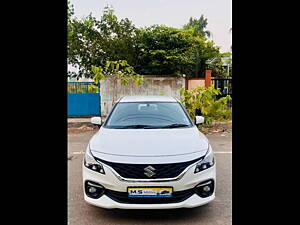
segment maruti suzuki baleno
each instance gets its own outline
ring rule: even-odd
[[[91,139],[87,147],[83,162],[83,185],[85,201],[96,206],[106,208],[147,209],[194,208],[205,204],[215,199],[216,177],[216,165],[212,148],[207,139],[198,129],[196,125],[204,122],[204,118],[198,115],[193,122],[181,102],[173,97],[161,96],[127,96],[121,98],[116,102],[103,124],[101,117],[92,117],[91,123],[101,126],[99,130]]]

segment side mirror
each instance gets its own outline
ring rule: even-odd
[[[204,123],[204,117],[202,116],[196,116],[195,119],[196,120],[195,123],[197,125],[203,123]]]
[[[200,108],[199,108],[195,110],[195,115],[198,116],[202,116],[202,113]]]
[[[101,117],[92,117],[91,119],[91,123],[97,125],[99,128],[102,124],[102,120]]]

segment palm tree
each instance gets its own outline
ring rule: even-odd
[[[193,29],[196,36],[200,34],[209,38],[212,37],[212,32],[208,30],[205,30],[206,27],[208,23],[207,20],[208,19],[203,17],[205,16],[201,15],[199,19],[194,18],[190,17],[189,22],[183,26],[183,29],[187,30],[189,29]]]

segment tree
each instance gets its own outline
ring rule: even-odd
[[[105,57],[105,53],[102,48],[102,44],[103,38],[98,32],[95,28],[95,23],[94,19],[91,15],[82,21],[76,19],[76,18],[72,19],[70,24],[68,24],[68,63],[78,68],[79,70],[77,74],[71,74],[77,77],[91,77],[91,65],[102,65],[102,61]]]
[[[77,74],[72,74],[73,76],[80,77],[92,77],[92,72],[91,70],[92,66],[104,66],[106,61],[112,60],[110,61],[126,59],[128,63],[134,66],[136,65],[135,35],[136,29],[132,23],[126,18],[119,21],[115,15],[113,9],[110,7],[105,7],[100,22],[95,18],[91,14],[79,21],[74,15],[71,10],[68,10],[68,64],[78,67],[79,71]],[[70,4],[69,7],[71,9]]]
[[[205,16],[201,15],[199,19],[194,18],[190,17],[189,22],[183,26],[183,29],[188,30],[190,29],[193,30],[195,36],[199,36],[200,35],[208,37],[212,37],[212,33],[210,31],[206,30],[205,29],[208,24],[207,20],[208,19],[203,17]]]
[[[206,42],[205,42],[204,46],[200,45],[196,45],[195,48],[195,75],[196,77],[200,77],[204,76],[204,70],[208,68],[207,66],[207,62],[210,61],[216,60],[216,58],[220,58],[220,54],[219,47],[215,46],[213,41],[206,41],[206,37],[210,38],[213,34],[209,31],[205,29],[208,24],[207,19],[202,14],[199,19],[194,18],[190,17],[189,22],[183,26],[184,31],[185,30],[191,30],[194,36],[200,38],[204,38]]]
[[[153,26],[137,30],[137,36],[138,63],[136,67],[135,67],[138,73],[148,75],[161,75],[165,74],[177,76],[185,74],[189,77],[204,77],[204,72],[207,67],[206,63],[208,60],[213,61],[216,59],[221,57],[219,47],[215,46],[214,41],[209,41],[202,35],[196,36],[193,30],[187,30],[168,27],[161,25],[153,25]]]
[[[216,46],[215,45],[213,41],[206,41],[204,44],[204,46],[199,45],[195,46],[196,58],[195,62],[196,66],[196,77],[204,77],[204,71],[207,69],[211,69],[213,68],[215,64],[211,63],[211,62],[215,62],[216,60],[221,58],[220,49],[220,47]],[[208,63],[210,62],[210,66],[208,66]]]
[[[212,70],[213,77],[214,76],[221,77],[225,77],[232,76],[232,70],[231,72],[232,65],[231,52],[223,52],[225,53],[220,53],[218,54],[211,60],[209,65],[208,68]],[[228,74],[226,65],[230,66],[229,67],[229,74]]]
[[[139,74],[152,75],[171,75],[178,76],[184,74],[190,77],[197,77],[204,76],[207,61],[217,58],[219,53],[219,47],[215,46],[212,41],[208,41],[206,36],[210,36],[211,32],[205,30],[208,21],[202,16],[198,19],[191,18],[189,23],[182,29],[174,28],[161,25],[155,25],[144,28],[136,28],[128,18],[119,20],[116,16],[112,7],[105,7],[99,21],[90,14],[90,15],[80,20],[74,16],[73,6],[68,3],[68,64],[78,68],[78,73],[69,74],[69,76],[82,77],[93,77],[92,66],[101,67],[105,67],[107,61],[113,61],[126,60]]]
[[[130,81],[134,82],[134,85],[139,85],[144,82],[143,81],[143,76],[140,75],[135,72],[133,67],[128,64],[126,60],[120,60],[116,61],[108,61],[106,62],[104,67],[100,66],[92,66],[93,79],[95,82],[97,86],[101,80],[108,80],[113,83],[113,102],[115,101],[116,93],[116,86],[118,81],[120,80],[122,86],[123,85],[127,85]]]
[[[74,16],[74,8],[72,4],[71,4],[69,0],[68,1],[68,9],[67,13],[68,25],[71,21],[71,17]]]
[[[194,44],[194,37],[192,36],[190,31],[184,31],[180,29],[165,26],[161,25],[153,25],[153,26],[139,30],[138,35],[137,41],[138,45],[138,64],[135,69],[141,74],[160,75],[166,74],[171,75],[181,75],[184,73],[189,73],[189,71],[193,69],[194,62],[193,58],[193,54],[191,54]]]
[[[122,19],[119,21],[116,15],[114,15],[114,10],[110,7],[105,7],[101,19],[97,24],[97,27],[104,38],[104,42],[103,44],[105,52],[107,56],[107,60],[120,60],[125,59],[131,65],[135,67],[137,58],[136,53],[136,35],[137,29],[128,18]]]

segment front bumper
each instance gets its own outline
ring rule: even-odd
[[[164,209],[185,208],[192,208],[200,206],[208,203],[211,201],[215,198],[215,194],[212,195],[206,198],[203,198],[199,197],[196,193],[189,198],[184,201],[176,203],[158,204],[126,204],[117,202],[104,195],[98,199],[94,199],[90,198],[85,195],[84,198],[87,203],[94,205],[99,207],[113,209],[111,208],[128,209]]]
[[[187,190],[193,188],[202,182],[208,180],[212,179],[216,185],[216,165],[210,168],[201,172],[194,174],[195,166],[193,166],[185,172],[185,174],[178,180],[159,182],[144,182],[146,181],[136,182],[120,180],[114,173],[111,168],[107,167],[104,163],[103,165],[105,171],[105,175],[104,175],[86,168],[83,164],[83,187],[86,180],[87,181],[92,181],[100,184],[106,189],[121,192],[127,192],[127,187],[132,186],[146,186],[151,187],[164,186],[173,187],[174,192]],[[215,198],[215,184],[214,187],[214,191],[212,195],[208,197],[203,198],[196,194],[191,195],[190,197],[180,202],[172,203],[146,204],[134,204],[122,203],[114,200],[104,194],[104,195],[97,199],[94,199],[87,196],[84,190],[84,198],[87,203],[100,207],[105,208],[137,209],[161,209],[184,208],[191,208],[200,206],[206,204],[211,201]]]

